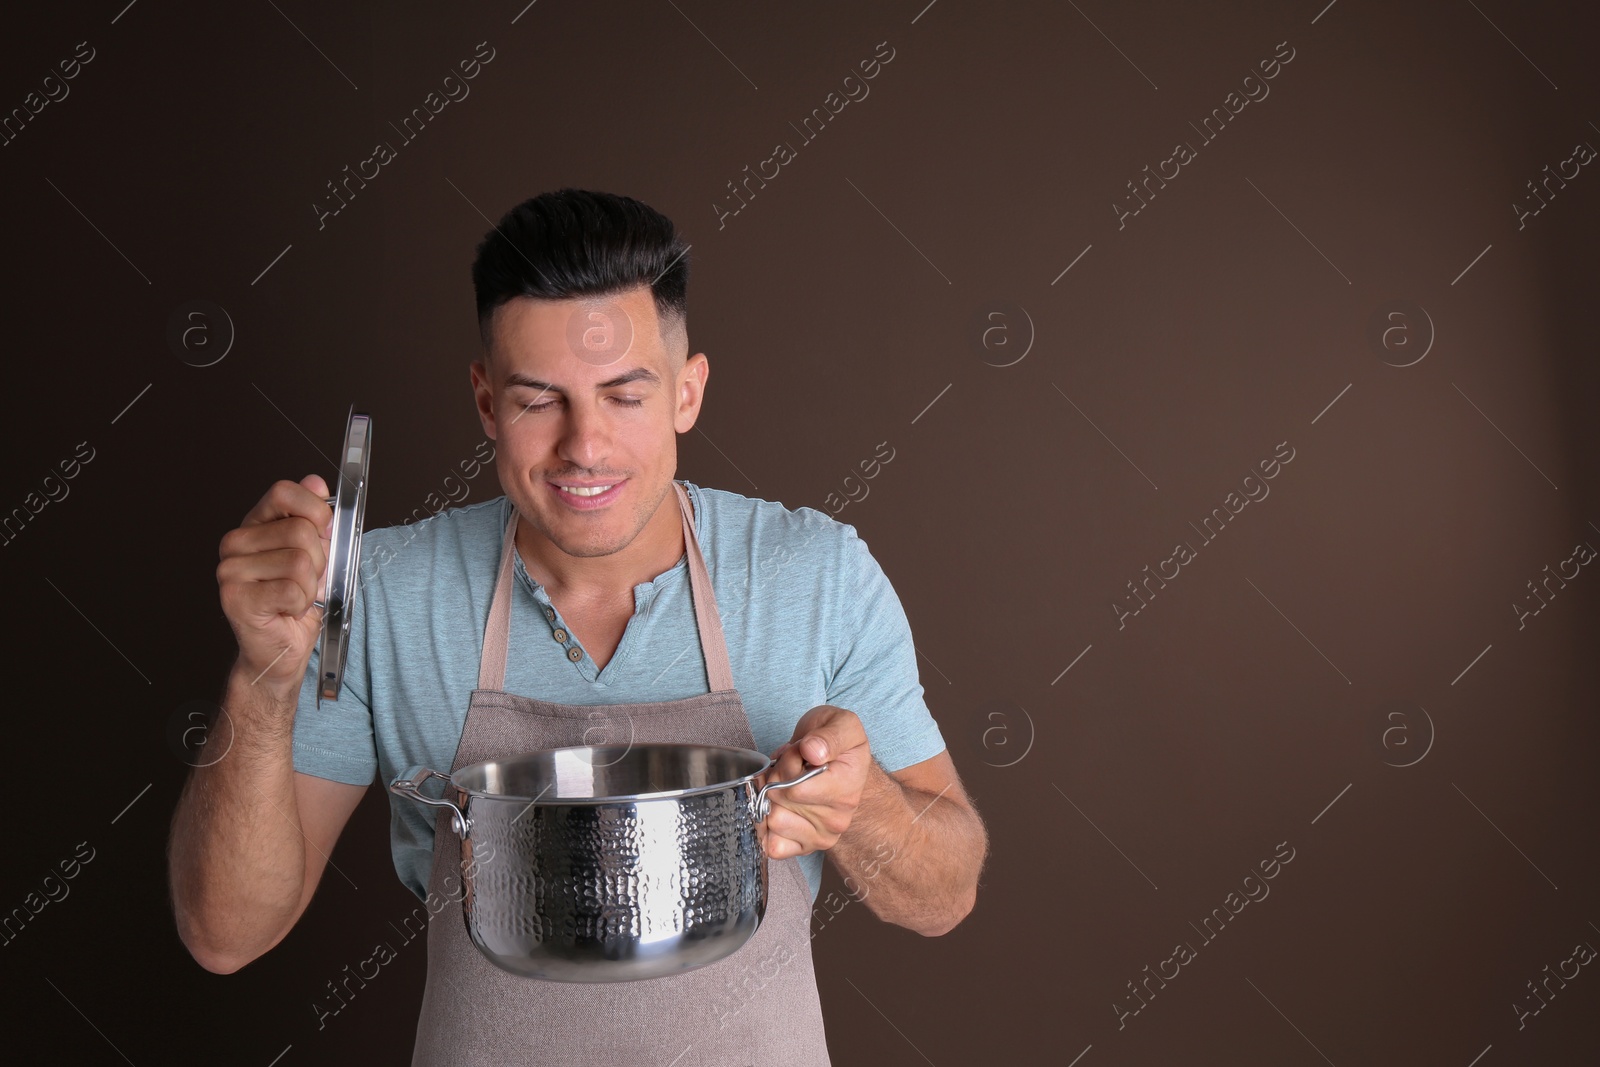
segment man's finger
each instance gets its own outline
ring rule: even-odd
[[[800,753],[812,766],[825,763],[841,754],[866,743],[867,739],[858,717],[848,712],[843,712],[830,717],[809,731],[797,744]]]
[[[241,525],[247,526],[271,522],[290,517],[306,518],[321,533],[331,527],[332,511],[326,502],[329,495],[325,482],[318,475],[309,475],[299,483],[282,480],[275,483],[247,515]]]
[[[817,827],[805,813],[786,806],[774,805],[770,810],[766,821],[768,833],[798,842],[817,831]]]
[[[329,496],[333,495],[326,482],[320,475],[310,474],[300,480],[299,484],[325,500]]]
[[[805,854],[807,850],[799,842],[776,833],[769,832],[766,841],[766,847],[769,858],[776,859],[784,859]]]

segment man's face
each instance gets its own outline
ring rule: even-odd
[[[484,432],[495,441],[500,482],[525,523],[529,523],[565,554],[581,557],[604,556],[624,550],[646,526],[669,491],[676,468],[676,436],[694,426],[709,368],[703,352],[679,364],[687,345],[680,331],[673,338],[677,359],[666,350],[649,287],[641,286],[618,296],[554,301],[515,297],[494,311],[487,359],[472,365],[472,380]]]

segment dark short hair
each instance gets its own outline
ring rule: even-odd
[[[636,199],[602,192],[565,188],[528,199],[509,210],[478,245],[472,269],[480,334],[487,347],[493,310],[517,296],[550,299],[613,295],[642,286],[649,286],[663,333],[686,327],[689,250],[670,219]]]

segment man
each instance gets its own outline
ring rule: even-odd
[[[238,970],[284,938],[307,906],[342,828],[375,776],[385,783],[419,765],[438,769],[569,744],[624,742],[633,736],[759,748],[777,760],[762,781],[786,780],[826,762],[829,771],[773,793],[761,841],[771,861],[768,914],[753,939],[727,959],[678,976],[628,983],[570,984],[515,977],[497,969],[467,942],[456,895],[434,907],[461,878],[462,849],[448,822],[409,800],[391,797],[393,858],[400,877],[429,907],[429,972],[414,1063],[827,1064],[807,930],[825,853],[878,917],[931,937],[952,929],[972,908],[988,840],[923,700],[908,623],[896,594],[854,530],[820,513],[674,481],[677,437],[696,423],[710,369],[704,352],[689,356],[686,321],[687,250],[668,219],[631,198],[566,189],[519,204],[483,240],[472,269],[484,356],[470,368],[478,414],[495,450],[503,497],[367,534],[341,699],[316,706],[318,595],[331,519],[322,478],[277,482],[220,545],[219,595],[240,647],[223,699],[235,735],[228,757],[192,772],[172,825],[171,878],[179,934],[199,964],[219,974]]]

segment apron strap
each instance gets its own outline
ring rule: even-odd
[[[709,692],[733,691],[734,685],[724,631],[709,574],[698,540],[687,493],[680,483],[674,480],[673,485],[679,502],[693,602],[700,642],[707,670]]]
[[[712,585],[695,529],[687,493],[675,479],[673,485],[679,506],[698,634],[706,666],[709,692],[734,690],[730,659]],[[477,689],[503,691],[508,648],[515,538],[518,516],[513,503],[503,540],[498,571],[486,624]]]
[[[509,630],[515,535],[517,524],[516,506],[509,499],[511,516],[504,533],[497,577],[492,596],[486,627],[477,688],[481,690],[503,691],[509,643]]]

